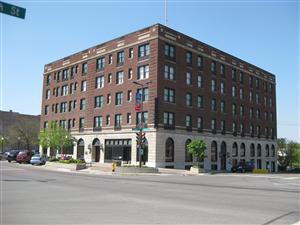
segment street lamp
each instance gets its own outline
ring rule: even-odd
[[[150,81],[143,84],[136,81],[133,81],[134,84],[141,86],[141,106],[139,111],[141,112],[141,121],[139,127],[139,138],[141,138],[144,126],[144,116],[143,109],[144,93],[144,87],[153,82]],[[139,148],[138,152],[139,158],[139,167],[141,167],[141,159],[142,153],[141,155],[142,148],[141,143],[138,144],[140,145]]]

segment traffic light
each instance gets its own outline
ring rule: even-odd
[[[140,146],[141,141],[140,137],[140,133],[138,131],[136,134],[136,140],[137,146]]]
[[[141,145],[144,145],[146,141],[146,136],[145,138],[146,133],[144,132],[142,133],[141,134]]]

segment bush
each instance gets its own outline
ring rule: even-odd
[[[269,173],[269,171],[265,169],[253,169],[252,173],[259,174],[265,174]]]
[[[70,159],[63,160],[59,160],[60,163],[70,164],[73,163],[71,164],[75,163],[74,164],[84,163],[84,161],[83,160],[70,158]]]
[[[51,162],[55,162],[60,160],[54,156],[53,156],[51,157],[50,157],[48,161]]]

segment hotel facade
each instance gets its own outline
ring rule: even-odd
[[[43,129],[49,126],[51,121],[55,121],[61,126],[69,130],[77,141],[73,147],[64,151],[76,158],[83,158],[87,161],[98,163],[110,162],[116,158],[122,159],[123,163],[137,164],[139,158],[137,148],[135,128],[139,126],[143,116],[146,129],[146,143],[142,160],[148,167],[189,168],[195,160],[187,151],[186,145],[194,139],[203,139],[207,145],[203,167],[207,170],[228,170],[240,161],[251,162],[257,167],[277,172],[276,117],[276,84],[274,75],[266,71],[195,39],[160,24],[157,24],[93,47],[45,65],[44,72],[41,123],[40,128]],[[135,111],[135,97],[137,92],[142,95],[143,107],[142,113]],[[48,149],[40,149],[44,154],[55,155],[55,151]]]

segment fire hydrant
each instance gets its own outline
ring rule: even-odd
[[[114,161],[112,164],[112,172],[115,172],[116,168],[116,163]]]

